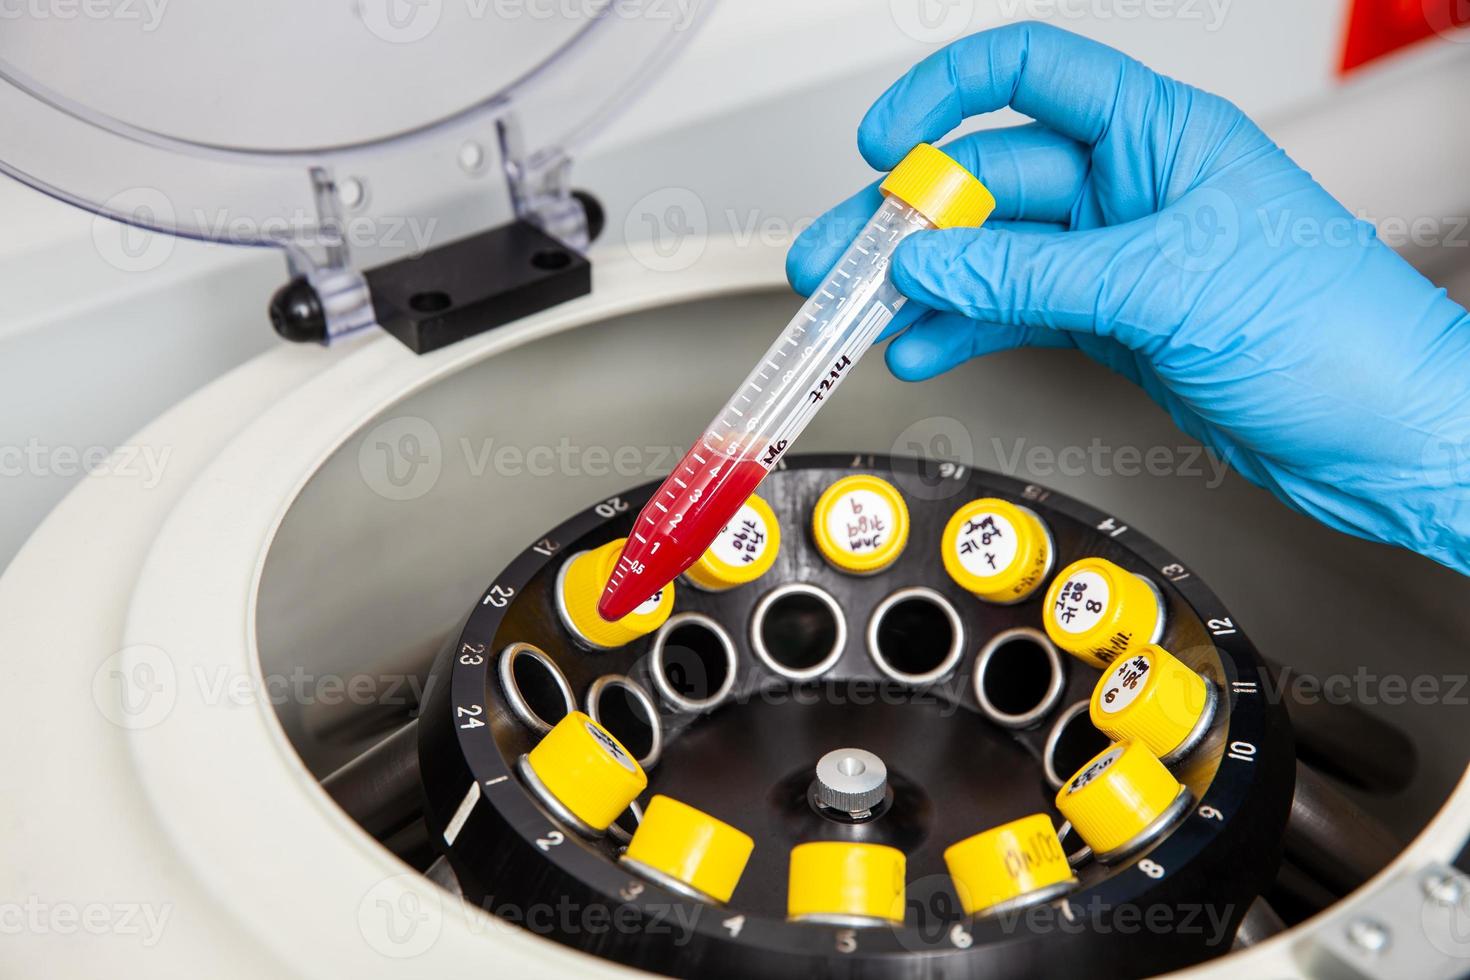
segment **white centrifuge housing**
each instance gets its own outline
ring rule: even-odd
[[[661,474],[794,308],[781,268],[791,230],[867,178],[851,139],[862,109],[890,78],[938,44],[1001,19],[959,3],[944,17],[910,3],[514,5],[360,3],[316,8],[275,0],[236,10],[178,0],[149,32],[122,19],[17,20],[0,43],[0,109],[9,123],[0,168],[55,197],[156,233],[87,223],[85,251],[110,263],[89,287],[115,306],[78,312],[56,302],[57,288],[22,291],[18,314],[32,340],[77,352],[41,380],[14,357],[7,370],[54,401],[121,375],[182,398],[127,441],[163,465],[98,471],[80,482],[30,537],[0,581],[11,780],[0,894],[5,972],[20,975],[403,977],[489,969],[520,976],[628,976],[633,972],[493,919],[405,864],[337,806],[320,781],[379,740],[415,706],[430,664],[500,567],[564,517]],[[872,357],[803,439],[803,451],[937,453],[1054,487],[1138,523],[1193,565],[1271,658],[1310,673],[1456,677],[1467,623],[1463,578],[1413,556],[1335,535],[1211,464],[1137,391],[1080,358],[1023,351],[974,363],[923,386],[900,385]],[[1236,4],[1217,22],[1121,17],[1111,4],[1057,15],[1061,24],[1113,42],[1163,70],[1233,97],[1349,205],[1373,217],[1451,213],[1465,202],[1458,169],[1468,137],[1415,111],[1470,83],[1470,57],[1453,36],[1343,81],[1335,69],[1345,3]],[[1416,775],[1397,797],[1349,791],[1407,844],[1371,882],[1303,924],[1193,970],[1194,975],[1456,976],[1466,960],[1465,907],[1425,892],[1460,887],[1470,812],[1461,708],[1448,697],[1433,705],[1381,702],[1367,711],[1407,732],[1419,748]],[[419,356],[374,326],[370,270],[515,221],[540,229],[580,265],[599,209],[606,231],[588,250],[590,289],[568,285],[571,299]],[[313,286],[328,347],[279,344],[214,379],[188,346],[267,329],[266,300],[293,275]],[[1198,461],[1198,473],[1084,472],[1060,464],[1057,447],[1169,447]],[[156,330],[83,333],[110,309],[156,311]],[[267,248],[220,252],[167,236]],[[1414,253],[1432,273],[1444,252]]]

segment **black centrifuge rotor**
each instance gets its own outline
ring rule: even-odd
[[[685,711],[658,696],[650,674],[652,636],[612,651],[590,651],[575,643],[556,613],[555,574],[570,556],[624,535],[656,483],[601,502],[560,525],[513,560],[487,589],[455,642],[436,662],[420,725],[420,757],[428,823],[469,901],[551,939],[621,963],[672,976],[982,977],[1044,975],[1081,967],[1094,976],[1140,976],[1175,968],[1228,951],[1238,921],[1276,874],[1296,763],[1283,707],[1267,698],[1266,666],[1232,616],[1187,565],[1121,521],[1046,488],[963,467],[874,455],[788,457],[758,490],[778,516],[783,544],[774,567],[754,584],[716,594],[676,585],[676,611],[713,619],[735,644],[738,672],[731,691],[714,711]],[[1063,899],[1008,914],[964,917],[940,856],[946,845],[1032,811],[1054,812],[1043,764],[1048,724],[1092,691],[1100,672],[1065,654],[1066,687],[1035,728],[1000,727],[981,713],[970,678],[980,648],[1007,631],[1040,631],[1043,588],[1017,606],[982,603],[947,577],[936,551],[946,521],[957,507],[978,497],[997,497],[1027,506],[1045,521],[1056,543],[1054,570],[1079,557],[1100,556],[1152,580],[1164,598],[1168,625],[1159,643],[1216,684],[1222,703],[1204,741],[1174,772],[1194,796],[1190,815],[1149,849],[1111,867],[1084,858],[1076,864],[1080,886]],[[617,862],[620,834],[588,840],[554,817],[521,783],[515,763],[540,737],[509,704],[496,670],[501,652],[514,643],[531,643],[555,662],[580,700],[598,677],[621,674],[655,695],[663,743],[641,800],[663,792],[749,832],[757,845],[738,887],[726,905],[698,902],[633,873]],[[792,845],[818,839],[884,842],[905,851],[909,863],[905,924],[859,928],[785,920],[787,860]],[[856,472],[883,476],[906,493],[912,524],[906,552],[882,574],[858,577],[832,569],[812,545],[808,523],[816,499],[831,482]],[[887,596],[909,587],[934,591],[960,612],[964,634],[961,661],[944,679],[915,687],[899,683],[878,667],[868,648],[868,616]],[[846,619],[842,654],[818,678],[798,682],[774,673],[752,650],[751,616],[762,597],[793,582],[814,585],[836,599]],[[824,751],[857,745],[882,756],[890,772],[890,801],[874,820],[849,824],[823,816],[807,801],[813,765]]]

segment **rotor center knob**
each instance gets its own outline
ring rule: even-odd
[[[856,817],[867,815],[885,798],[887,790],[887,769],[883,761],[873,753],[859,748],[842,748],[826,753],[818,762],[816,769],[816,798],[819,805]]]

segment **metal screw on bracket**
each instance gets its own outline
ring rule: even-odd
[[[1425,879],[1423,883],[1423,889],[1427,897],[1438,904],[1446,906],[1456,906],[1466,897],[1466,891],[1464,879],[1448,874],[1435,874]]]
[[[1390,943],[1391,935],[1387,927],[1377,921],[1365,918],[1355,920],[1347,927],[1347,937],[1354,946],[1366,953],[1378,954],[1384,951]]]

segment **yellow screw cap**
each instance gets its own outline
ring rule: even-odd
[[[550,797],[573,816],[596,832],[604,832],[647,786],[647,777],[633,756],[604,728],[581,711],[573,711],[557,723],[523,759],[523,776],[529,769],[531,788]]]
[[[897,560],[906,545],[909,532],[909,514],[902,495],[893,485],[875,476],[858,474],[839,479],[828,487],[819,498],[813,513],[813,535],[818,549],[826,560],[841,571],[862,575],[880,572]]]
[[[730,898],[753,850],[754,842],[748,835],[684,803],[663,795],[654,795],[621,860],[655,880],[671,879],[704,897],[723,903]]]
[[[989,190],[967,170],[942,151],[927,143],[921,143],[914,147],[880,184],[883,193],[895,196],[922,214],[938,228],[967,227],[980,227],[994,210],[995,201]]]
[[[1050,535],[1040,518],[1030,510],[996,498],[982,498],[967,503],[952,515],[943,533],[941,552],[946,571],[958,585],[985,601],[1004,604],[1020,602],[1032,594],[1041,584],[1052,562],[1054,553]]]
[[[1090,717],[1095,727],[1115,740],[1140,742],[1162,760],[1172,760],[1178,750],[1191,748],[1213,711],[1212,687],[1206,679],[1157,645],[1149,645],[1136,653],[1120,659],[1100,678],[1090,701]]]
[[[1188,798],[1179,783],[1141,742],[1116,743],[1091,760],[1062,787],[1055,801],[1057,808],[1094,852],[1100,862],[1122,857],[1150,839],[1176,815],[1182,798],[1187,803]]]
[[[972,915],[1002,906],[1042,901],[1076,885],[1076,879],[1048,814],[1033,814],[977,834],[948,847],[943,855],[966,915]]]
[[[903,921],[904,913],[906,861],[904,853],[886,845],[853,842],[823,841],[798,845],[791,851],[787,915],[792,919]]]
[[[596,649],[615,649],[656,630],[669,618],[674,604],[674,588],[672,582],[615,623],[609,623],[598,614],[597,606],[626,539],[620,538],[595,549],[574,555],[562,567],[556,586],[558,608],[563,624],[583,643]]]
[[[1164,613],[1160,596],[1149,581],[1105,559],[1090,556],[1072,563],[1056,576],[1046,594],[1044,610],[1044,625],[1048,635],[1056,645],[1095,667],[1104,668],[1115,659],[1157,641],[1163,630]]]
[[[706,591],[719,592],[752,582],[767,572],[775,562],[780,544],[779,524],[771,507],[760,496],[752,495],[726,526],[722,528],[708,550],[684,574],[691,584]]]

